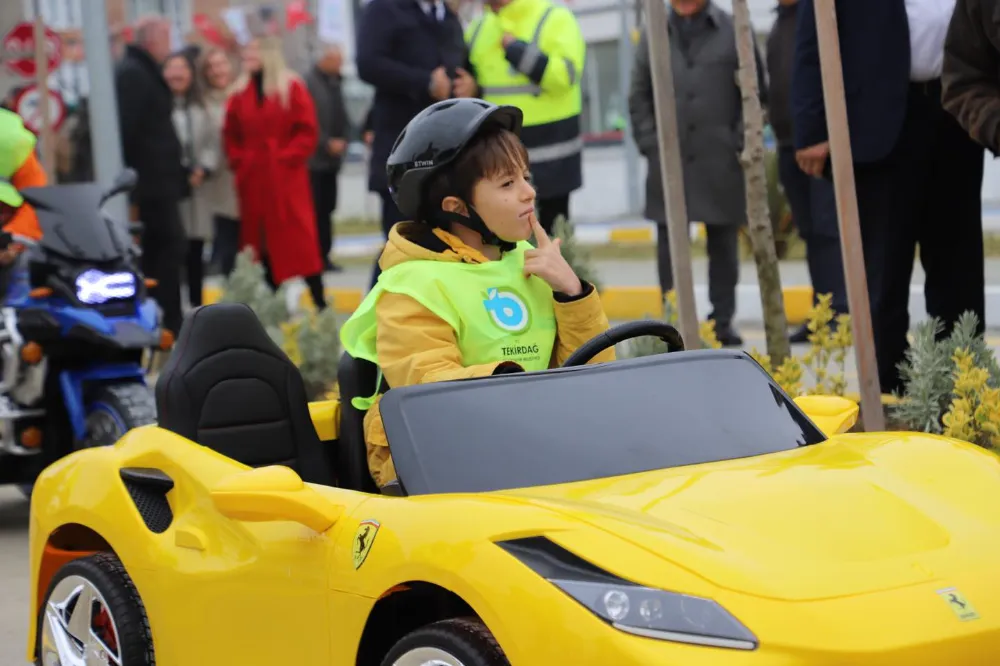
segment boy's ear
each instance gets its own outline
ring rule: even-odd
[[[452,196],[448,196],[443,199],[441,205],[442,209],[447,212],[457,213],[461,215],[468,216],[468,210],[466,204],[459,198]]]

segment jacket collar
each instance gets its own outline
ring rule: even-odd
[[[537,5],[537,0],[513,0],[496,12],[497,16],[502,19],[516,23],[522,20],[532,12]]]

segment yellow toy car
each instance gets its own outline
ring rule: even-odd
[[[370,487],[357,417],[347,398],[371,389],[349,358],[342,369],[342,402],[306,404],[301,377],[245,305],[219,304],[199,308],[188,319],[156,387],[159,423],[130,431],[114,446],[80,451],[56,462],[38,477],[29,524],[32,598],[28,658],[40,664],[143,666],[297,665],[420,666],[576,665],[791,666],[968,666],[997,664],[1000,643],[1000,458],[973,445],[925,434],[849,434],[858,406],[837,398],[791,400],[747,354],[724,350],[672,353],[605,364],[582,365],[603,347],[650,332],[679,347],[677,331],[654,321],[617,328],[584,346],[563,369],[389,390],[380,406],[400,481],[380,493]]]

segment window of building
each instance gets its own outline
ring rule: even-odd
[[[585,134],[600,134],[624,130],[628,114],[627,99],[622,98],[619,82],[618,40],[590,42],[587,46],[587,59],[583,74],[582,87],[583,96],[582,129]]]

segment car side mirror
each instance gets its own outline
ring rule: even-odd
[[[220,513],[231,519],[250,522],[290,521],[304,525],[321,534],[334,525],[344,511],[343,507],[331,501],[317,490],[307,485],[292,469],[282,466],[269,466],[241,472],[225,478],[209,491],[212,502]]]
[[[130,191],[134,188],[138,181],[137,173],[132,168],[125,168],[115,179],[110,188],[102,196],[100,204],[102,205],[111,198],[119,194]]]
[[[820,429],[828,437],[848,431],[857,421],[859,413],[859,406],[856,402],[840,396],[818,395],[806,395],[794,398],[795,403]]]

